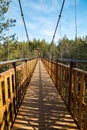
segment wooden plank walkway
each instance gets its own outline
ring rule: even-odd
[[[28,88],[23,101],[19,110],[17,117],[13,126],[13,130],[78,130],[77,127],[68,111],[67,110],[65,105],[57,91],[52,81],[47,73],[46,69],[44,67],[41,61],[38,61],[38,63],[35,70]]]

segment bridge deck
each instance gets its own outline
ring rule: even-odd
[[[47,73],[47,72],[43,65],[41,61],[39,61],[37,65],[35,70],[28,88],[23,101],[20,108],[16,119],[13,128],[13,130],[77,130],[77,127],[68,111],[67,110],[65,105],[57,91],[52,81]]]

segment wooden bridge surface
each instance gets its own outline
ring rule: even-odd
[[[13,126],[13,130],[78,130],[78,129],[71,116],[67,110],[67,109],[64,103],[54,85],[48,74],[41,61],[38,61],[36,68],[34,72],[28,88],[23,101],[19,110],[17,117]]]

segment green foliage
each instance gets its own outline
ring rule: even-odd
[[[59,53],[58,57],[64,58],[77,59],[83,60],[87,60],[87,52],[86,54],[87,50],[87,37],[86,37],[82,39],[83,38],[78,38],[74,41],[75,40],[69,40],[68,38],[64,37],[63,39],[59,41],[59,43],[57,47],[58,49],[58,55]]]
[[[44,39],[42,40],[33,39],[33,41],[27,42],[19,42],[14,40],[14,41],[9,42],[9,50],[8,49],[8,43],[0,44],[0,60],[7,60],[8,52],[9,51],[9,60],[11,59],[15,59],[28,57],[29,58],[34,57],[38,57],[38,56],[42,57],[46,57],[50,58],[50,50],[49,52],[50,47],[50,43],[47,43]],[[87,41],[86,37],[83,39],[79,38],[78,37],[76,41],[72,40],[67,39],[69,38],[64,37],[64,38],[60,40],[58,45],[56,46],[55,42],[51,47],[52,59],[56,60],[56,59],[60,57],[61,58],[78,59],[83,60],[87,60]]]
[[[29,42],[19,42],[14,40],[14,41],[9,42],[9,51],[8,49],[8,45],[7,43],[1,44],[0,45],[0,61],[8,60],[8,51],[9,53],[9,60],[24,58],[26,57],[27,58],[41,57],[45,57],[50,58],[50,43],[46,42],[43,38],[43,40],[32,39],[34,40]],[[78,39],[76,41],[72,40],[67,39],[69,38],[64,37],[64,38],[60,40],[58,46],[57,44],[57,47],[55,43],[52,44],[51,49],[52,59],[55,60],[58,58],[65,58],[74,59],[87,60],[87,37],[83,38],[84,39],[80,38],[76,38]],[[87,70],[87,67],[84,65],[79,65],[79,67],[85,70]]]
[[[41,57],[42,56],[46,57],[48,56],[48,52],[49,44],[44,40],[40,41],[40,40],[33,39],[35,40],[28,42],[30,43],[26,42],[21,42],[15,41],[15,40],[8,43],[1,44],[0,47],[0,60],[3,61],[10,59],[8,60],[10,60],[22,58],[26,58],[24,57],[28,58],[39,57],[37,56]],[[9,45],[9,47],[7,46]],[[9,56],[8,54],[9,52]]]
[[[9,0],[0,0],[0,61],[9,60],[17,59],[19,58],[23,58],[28,57],[26,58],[39,57],[46,57],[50,58],[50,55],[52,59],[55,60],[60,57],[63,58],[78,59],[83,60],[87,60],[87,36],[82,38],[80,37],[75,40],[69,40],[65,35],[63,39],[59,40],[59,44],[57,46],[54,42],[51,46],[50,43],[46,42],[45,39],[41,40],[39,39],[35,39],[34,37],[33,41],[25,42],[20,42],[16,41],[15,36],[15,34],[14,34],[10,36],[7,35],[7,31],[12,27],[16,25],[15,24],[16,20],[14,20],[11,18],[8,19],[5,17],[8,11],[10,2],[12,2]]]
[[[10,29],[8,28],[15,26],[15,22],[17,21],[10,18],[9,19],[5,17],[8,11],[10,2],[12,1],[8,0],[0,0],[0,40],[1,44],[3,42],[8,42],[8,39],[10,41],[14,39],[15,35],[14,34],[10,36],[8,36],[6,35],[8,30]]]

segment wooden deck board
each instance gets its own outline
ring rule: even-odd
[[[43,65],[41,61],[39,61],[37,65],[35,70],[28,88],[23,101],[19,110],[17,117],[13,126],[13,130],[77,130],[77,127],[68,111],[67,110],[65,105],[57,91],[52,81],[47,73],[47,72]]]

